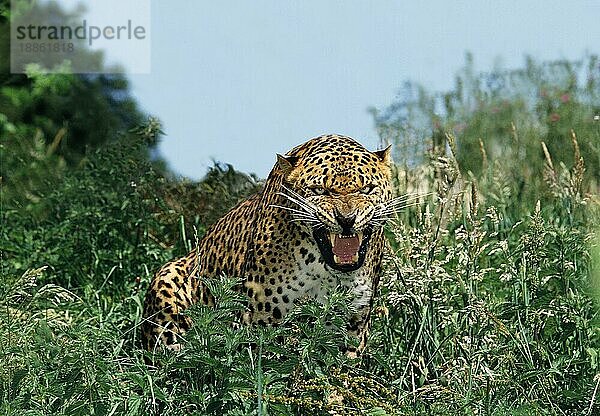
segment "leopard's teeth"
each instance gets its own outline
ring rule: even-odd
[[[329,233],[329,237],[332,247],[335,243],[336,238],[341,239],[351,238],[358,237],[359,241],[359,246],[361,242],[362,243],[363,234],[362,232],[358,232],[354,234],[350,235],[344,235],[340,233],[335,233],[331,232]]]
[[[354,238],[357,234],[345,235],[341,234],[337,234],[337,237],[340,239]]]
[[[355,254],[352,259],[352,260],[353,263],[357,263],[359,259],[359,255],[357,254]],[[334,254],[334,262],[339,264],[341,262],[340,257]]]
[[[335,242],[336,234],[330,232],[329,235],[330,240],[332,247],[334,246]]]

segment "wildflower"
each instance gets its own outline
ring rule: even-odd
[[[570,99],[570,95],[567,93],[561,95],[560,100],[562,103],[568,103]]]
[[[552,113],[550,116],[550,121],[552,122],[556,122],[560,120],[560,115],[556,113]]]
[[[593,121],[600,121],[600,115],[595,115],[593,119],[595,120]]]

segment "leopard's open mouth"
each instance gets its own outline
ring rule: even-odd
[[[313,235],[324,259],[327,264],[334,269],[345,272],[355,271],[363,265],[372,231],[368,229],[352,234],[342,234],[332,233],[322,228],[314,230]]]

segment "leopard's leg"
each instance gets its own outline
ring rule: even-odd
[[[356,358],[360,356],[366,347],[367,338],[370,325],[370,307],[366,306],[361,309],[358,313],[354,314],[351,317],[347,327],[348,333],[357,340],[358,344],[357,346],[348,346],[345,351],[347,356],[351,358]]]
[[[199,279],[192,273],[193,267],[190,267],[190,261],[189,256],[166,263],[156,274],[150,285],[145,297],[142,329],[142,341],[144,348],[151,351],[162,345],[171,350],[179,350],[181,346],[181,336],[191,327],[191,319],[183,313],[187,308],[198,301],[198,291]]]
[[[374,253],[378,253],[377,257],[373,260],[372,270],[367,275],[372,277],[365,280],[356,280],[355,287],[359,295],[354,299],[353,304],[355,311],[350,318],[348,325],[348,332],[357,339],[357,347],[349,347],[346,352],[350,358],[357,358],[365,351],[371,320],[371,312],[373,307],[375,296],[378,290],[379,282],[382,270],[383,258],[384,253],[388,246],[385,239],[380,238],[373,241],[372,249]]]

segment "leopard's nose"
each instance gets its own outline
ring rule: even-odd
[[[355,225],[356,215],[354,214],[347,216],[340,215],[337,211],[335,216],[337,223],[341,226],[343,235],[351,235],[355,233],[353,229],[354,223]]]

